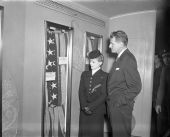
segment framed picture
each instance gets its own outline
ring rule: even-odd
[[[88,56],[90,52],[97,49],[101,51],[102,53],[103,38],[103,36],[101,35],[95,34],[90,32],[86,32],[86,38],[85,43],[86,41],[85,46],[85,59],[86,57],[85,61],[86,59],[85,64],[85,70],[90,70],[90,68]]]

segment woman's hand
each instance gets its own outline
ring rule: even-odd
[[[89,107],[84,107],[83,109],[86,114],[91,115],[92,113],[92,112]]]

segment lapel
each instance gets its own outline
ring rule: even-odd
[[[128,55],[130,51],[128,50],[130,49],[126,49],[122,54],[117,60],[117,64],[118,63],[120,62],[122,58],[124,58],[125,55],[126,57],[127,53]]]
[[[117,60],[116,59],[112,66],[112,68],[109,74],[109,79],[116,71],[116,69],[122,69],[120,67],[122,66],[119,65],[123,57],[124,58],[128,53],[129,55],[129,51],[130,52],[127,48]]]
[[[102,70],[100,68],[93,76],[93,77],[96,76],[101,75]]]
[[[115,60],[110,71],[109,76],[108,74],[108,79],[110,79],[110,77],[114,74],[116,67],[117,69],[118,64],[116,60]]]
[[[88,77],[92,76],[92,71],[87,71],[87,75]]]

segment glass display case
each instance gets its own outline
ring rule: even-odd
[[[52,136],[63,136],[61,137],[69,136],[70,132],[71,100],[71,84],[72,70],[71,72],[72,66],[72,28],[70,27],[54,23],[47,21],[45,21],[45,46],[44,69],[43,91],[42,104],[42,112],[43,116],[42,117],[42,135],[43,137]]]

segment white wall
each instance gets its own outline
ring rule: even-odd
[[[3,90],[5,90],[10,89],[11,91],[10,96],[15,95],[16,98],[5,99],[13,109],[10,109],[10,107],[7,108],[7,110],[12,113],[12,117],[9,118],[9,121],[5,121],[8,123],[3,129],[7,127],[7,131],[11,129],[15,132],[16,129],[19,135],[21,130],[22,124],[22,109],[18,109],[18,102],[19,104],[19,108],[22,108],[23,102],[22,98],[23,92],[23,81],[24,55],[24,51],[25,37],[24,33],[25,29],[25,7],[24,3],[20,2],[11,3],[9,2],[4,2],[4,4],[1,0],[0,5],[4,7],[3,24],[2,32],[3,58],[3,66],[2,70],[3,76],[3,84],[5,83],[4,80],[5,81],[9,82],[8,89],[3,86]],[[4,94],[8,91],[4,91]],[[18,99],[17,101],[14,99]],[[12,89],[9,88],[12,87]],[[11,126],[8,125],[13,125]]]
[[[137,97],[133,113],[136,121],[135,126],[132,133],[137,136],[145,137],[149,137],[150,135],[150,123],[151,107],[152,85],[152,81],[153,59],[155,43],[154,44],[155,38],[155,34],[156,16],[156,12],[154,11],[143,11],[145,12],[140,12],[128,14],[111,18],[109,24],[110,22],[109,29],[109,35],[112,31],[119,30],[124,30],[127,34],[129,38],[129,42],[128,47],[130,50],[135,56],[137,60],[138,65],[138,69],[142,80],[142,90],[138,97]],[[112,59],[110,57],[108,60],[108,66],[107,70],[108,72],[110,68],[112,63]]]

